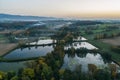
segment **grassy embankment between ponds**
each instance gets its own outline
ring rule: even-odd
[[[25,61],[32,60],[36,60],[40,58],[41,57],[34,57],[30,58],[20,59],[1,59],[0,62],[16,62]]]
[[[105,43],[100,40],[89,40],[88,42],[100,49],[101,51],[109,53],[112,57],[112,59],[118,62],[120,62],[120,53],[113,52],[111,49],[111,46],[113,46],[107,43]]]

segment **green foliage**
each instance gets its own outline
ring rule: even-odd
[[[11,80],[18,80],[18,76],[15,76],[10,79]]]
[[[42,76],[46,77],[45,78],[46,80],[47,78],[47,80],[51,78],[52,74],[52,70],[51,69],[48,65],[44,64],[43,63],[43,68],[41,72],[42,72],[41,75]]]
[[[4,80],[6,76],[6,74],[4,72],[0,71],[0,80]]]
[[[26,68],[24,69],[20,69],[18,74],[18,78],[21,80],[33,80],[35,76],[34,70],[30,68]]]
[[[10,72],[7,72],[7,79],[9,80],[16,75],[16,73],[12,71],[8,71]]]
[[[96,71],[95,76],[94,74],[95,80],[112,80],[111,77],[110,73],[106,71],[99,69],[101,70]]]

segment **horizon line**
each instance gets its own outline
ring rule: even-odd
[[[65,19],[69,19],[82,20],[82,19],[85,20],[120,20],[120,17],[116,18],[117,17],[64,17],[52,16],[48,16],[36,15],[22,14],[18,14],[14,13],[16,14],[12,13],[5,13],[4,12],[0,13],[0,14],[11,15],[15,16],[13,15],[18,16],[26,16],[39,17],[45,17],[58,18]]]

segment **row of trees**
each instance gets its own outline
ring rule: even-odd
[[[94,38],[95,40],[100,39],[113,38],[119,36],[120,36],[120,33],[113,33],[109,34],[105,33],[100,33],[102,34],[98,34],[94,36]]]
[[[76,71],[71,71],[67,69],[56,69],[57,67],[53,69],[47,64],[46,65],[45,58],[39,58],[41,59],[34,61],[36,62],[32,62],[32,65],[27,68],[21,69],[20,68],[17,74],[13,73],[15,72],[11,72],[3,73],[5,72],[0,72],[0,80],[118,80],[120,79],[120,75],[119,73],[115,73],[117,72],[116,69],[116,65],[114,64],[110,64],[109,66],[110,68],[98,69],[96,65],[92,64],[88,64],[88,71],[89,69],[88,73],[83,73],[81,69],[81,66],[77,66],[75,70]],[[55,64],[50,64],[53,65]]]

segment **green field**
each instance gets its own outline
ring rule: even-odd
[[[101,42],[103,41],[97,40],[90,40],[89,42],[100,49],[100,50],[108,53],[111,54],[113,59],[119,62],[120,62],[120,53],[118,53],[111,51],[111,47],[112,45],[105,43]]]
[[[113,32],[115,34],[120,33],[120,29],[113,29],[112,31],[112,29],[108,31],[104,31],[109,28],[107,27],[114,24],[100,24],[102,25],[97,25],[99,26],[95,29],[91,29],[90,31],[94,32],[91,34],[86,34],[85,31],[81,31],[82,35],[89,40],[87,41],[89,42],[100,49],[100,50],[108,53],[111,54],[113,59],[119,62],[120,62],[120,53],[118,53],[111,51],[111,46],[113,46],[113,45],[106,43],[102,42],[102,40],[98,39],[100,40],[94,40],[94,37],[98,34],[102,34],[106,33],[107,35],[111,35]]]
[[[0,34],[0,43],[4,43],[9,41],[7,37],[6,37],[2,34]]]

